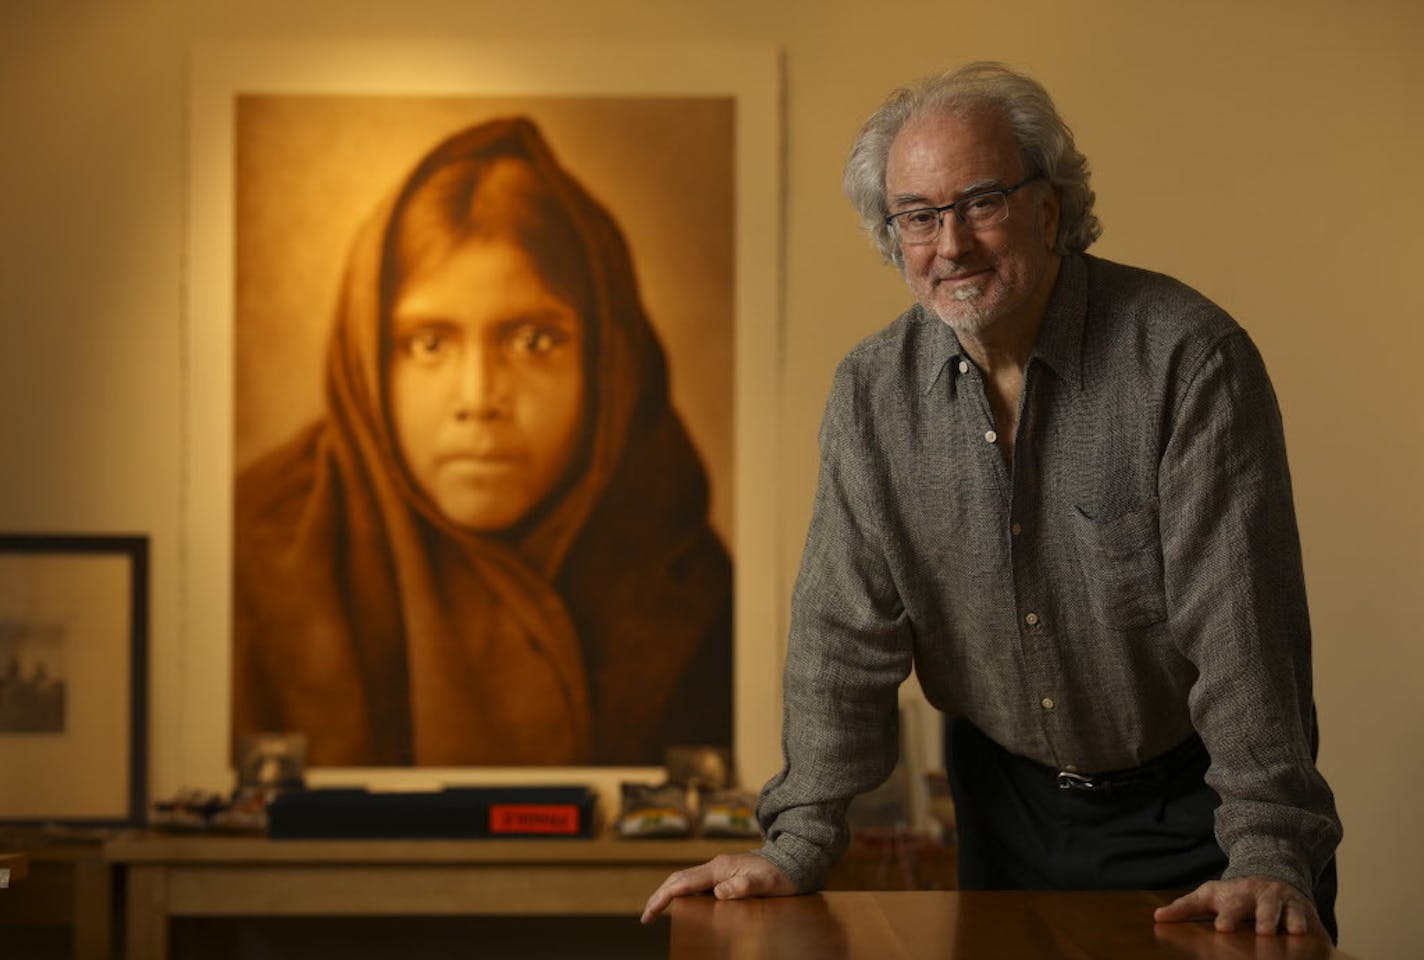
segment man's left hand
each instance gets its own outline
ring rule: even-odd
[[[1154,912],[1154,920],[1159,923],[1185,921],[1204,916],[1215,915],[1215,929],[1223,932],[1235,929],[1245,921],[1253,917],[1257,934],[1270,935],[1280,932],[1329,938],[1311,899],[1289,883],[1263,876],[1248,876],[1228,880],[1210,881]]]

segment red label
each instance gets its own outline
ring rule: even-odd
[[[506,833],[578,835],[579,831],[579,810],[577,806],[564,804],[497,804],[490,807],[490,831],[495,834]]]

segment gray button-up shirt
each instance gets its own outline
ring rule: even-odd
[[[1101,773],[1141,765],[1199,731],[1212,758],[1207,781],[1222,797],[1215,832],[1230,861],[1225,875],[1270,874],[1308,893],[1341,836],[1332,796],[1313,764],[1310,634],[1289,476],[1277,403],[1258,353],[1244,331],[1217,306],[1173,279],[1083,255],[1066,257],[1027,369],[1012,469],[1000,451],[983,379],[948,326],[917,306],[855,348],[839,366],[822,425],[820,480],[796,589],[785,674],[784,768],[764,789],[758,812],[768,840],[761,852],[805,890],[815,888],[846,845],[845,809],[851,797],[882,782],[896,763],[896,689],[914,667],[929,702],[948,714],[965,716],[1003,747],[1052,768]]]

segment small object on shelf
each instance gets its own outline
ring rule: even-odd
[[[238,787],[266,790],[302,789],[305,785],[304,777],[307,751],[307,737],[304,733],[270,732],[244,735],[238,741]]]
[[[184,788],[170,798],[154,800],[149,824],[157,829],[172,831],[199,831],[208,829],[212,817],[224,804],[224,798],[217,793],[189,788]]]
[[[687,802],[687,792],[683,786],[673,783],[658,785],[624,781],[621,785],[622,804],[618,822],[618,833],[624,838],[661,838],[690,836],[693,818]]]
[[[171,832],[215,832],[260,833],[266,829],[265,808],[271,795],[270,791],[239,788],[226,797],[218,793],[189,788],[181,790],[171,798],[153,801],[149,825],[157,830]]]
[[[8,889],[12,880],[18,881],[27,876],[28,868],[28,858],[23,852],[6,852],[0,851],[0,889]]]
[[[725,748],[702,745],[676,745],[665,748],[664,757],[668,781],[686,787],[692,787],[702,790],[720,790],[732,785],[732,772],[729,752]]]
[[[432,791],[376,791],[359,788],[324,788],[280,793],[267,807],[269,837],[280,839],[393,839],[575,838],[592,836],[597,796],[587,786],[541,786],[537,787],[449,787]]]
[[[700,833],[707,837],[760,839],[761,831],[755,817],[755,797],[746,791],[736,790],[718,790],[702,794],[700,798]]]

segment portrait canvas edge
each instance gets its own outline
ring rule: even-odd
[[[499,44],[422,41],[335,41],[322,43],[202,43],[193,47],[191,66],[187,288],[184,307],[184,555],[178,640],[183,668],[175,698],[184,737],[165,751],[179,762],[168,781],[219,787],[233,782],[230,754],[233,364],[234,111],[239,94],[485,96],[714,96],[735,102],[734,499],[735,504],[734,755],[739,781],[750,786],[765,781],[781,764],[775,731],[780,717],[779,669],[784,645],[786,591],[777,574],[775,471],[780,330],[781,130],[779,53],[769,46],[695,44],[611,50],[608,44]],[[614,797],[619,780],[660,778],[658,768],[586,767],[314,768],[309,783],[404,788],[457,783],[582,783]]]

